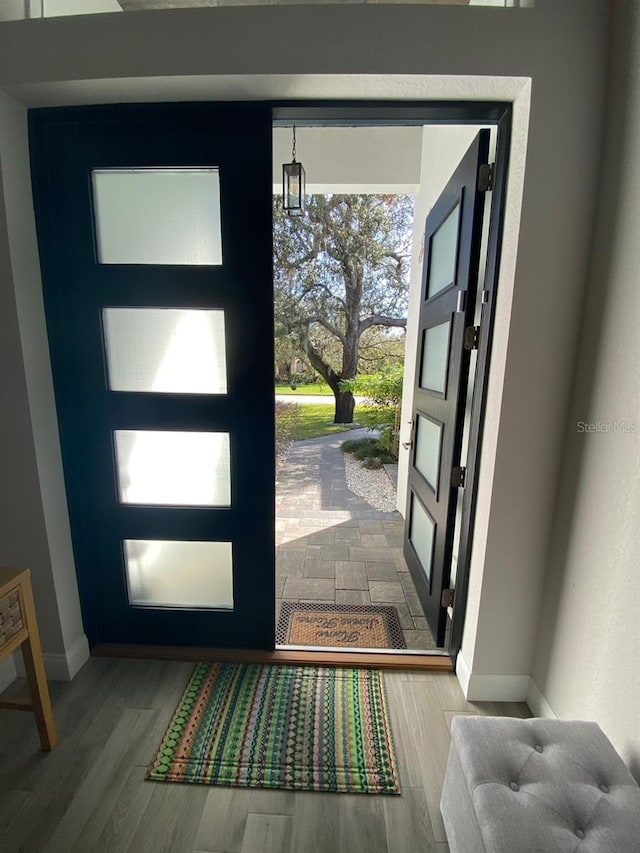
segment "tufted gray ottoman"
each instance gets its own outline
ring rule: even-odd
[[[441,803],[441,809],[451,853],[624,853],[640,853],[640,789],[608,739],[596,723],[537,719],[526,720],[496,717],[457,716],[453,719],[451,745]]]

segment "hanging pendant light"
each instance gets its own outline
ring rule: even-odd
[[[296,217],[304,215],[305,210],[306,177],[304,168],[301,163],[296,161],[296,129],[294,124],[293,129],[292,162],[283,164],[283,209],[290,217]]]

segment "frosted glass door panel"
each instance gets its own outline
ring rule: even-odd
[[[188,607],[233,610],[233,581],[232,544],[228,542],[205,542],[150,540],[125,540],[124,545],[129,602],[134,605],[164,607]]]
[[[102,312],[110,390],[133,392],[227,394],[227,378],[224,310],[167,309],[155,308],[107,308]]]
[[[424,477],[433,490],[437,493],[440,465],[442,426],[427,418],[418,415],[416,429],[416,446],[414,466]]]
[[[94,206],[98,259],[101,264],[209,265],[222,265],[219,169],[114,169],[93,171]]]
[[[120,430],[115,432],[115,439],[120,502],[127,504],[182,506],[231,506],[229,433]]]
[[[423,333],[422,359],[421,366],[420,387],[445,394],[446,388],[449,354],[450,321],[427,329]]]
[[[426,298],[430,298],[455,281],[458,237],[458,228],[460,208],[459,203],[438,228],[431,238],[429,269]]]
[[[418,498],[412,492],[411,499],[411,517],[409,538],[414,548],[427,579],[431,578],[431,569],[435,528],[435,524]]]

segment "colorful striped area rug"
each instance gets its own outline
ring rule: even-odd
[[[220,663],[199,663],[191,677],[146,777],[150,780],[212,785],[376,794],[400,794],[382,674],[371,670]]]

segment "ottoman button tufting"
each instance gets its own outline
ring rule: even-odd
[[[455,715],[451,725],[451,743],[441,801],[441,812],[451,853],[582,853],[640,853],[640,789],[624,762],[597,724],[589,721],[487,717]],[[539,761],[532,755],[543,752]]]

